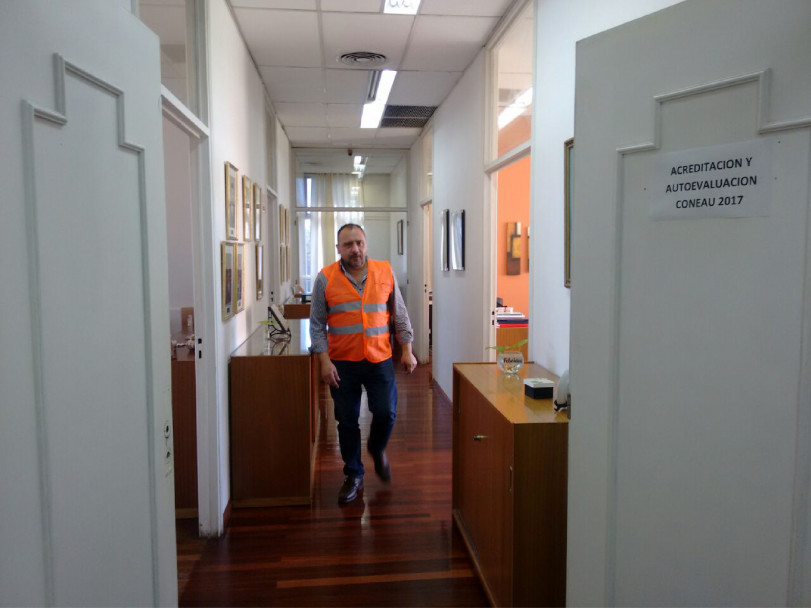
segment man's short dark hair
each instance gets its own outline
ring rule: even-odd
[[[336,239],[340,244],[340,236],[341,232],[345,229],[350,229],[357,228],[361,230],[365,237],[365,231],[362,226],[354,223],[347,223],[340,227],[337,232]]]

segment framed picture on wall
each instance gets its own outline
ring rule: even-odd
[[[263,246],[260,244],[256,244],[255,249],[255,273],[256,295],[256,299],[259,300],[263,297],[264,291],[264,279],[263,256]]]
[[[250,241],[252,238],[253,224],[252,220],[253,196],[252,181],[246,176],[242,176],[242,206],[243,228],[243,241]]]
[[[221,304],[222,320],[224,321],[230,318],[234,314],[233,299],[234,262],[234,243],[230,242],[221,242]]]
[[[396,234],[397,232],[397,251],[398,255],[404,255],[404,220],[399,220],[397,223]]]
[[[262,190],[259,184],[253,183],[253,194],[252,198],[253,204],[253,238],[256,242],[260,242],[262,239],[262,221],[263,217],[262,212]]]
[[[237,227],[237,208],[238,186],[238,169],[229,162],[225,162],[225,209],[226,229],[225,231],[227,240],[238,240]]]
[[[284,208],[284,242],[289,245],[290,240],[289,237],[289,233],[290,221],[289,212],[287,208]]]
[[[441,255],[441,270],[445,271],[449,270],[449,240],[450,218],[450,211],[446,209],[441,212],[440,225],[440,235],[441,241],[440,245]]]
[[[284,283],[286,279],[285,276],[285,270],[286,266],[285,261],[285,246],[281,244],[280,249],[279,263],[280,281],[282,283]]]
[[[571,203],[573,188],[573,149],[574,139],[570,138],[564,142],[564,286],[571,289]]]
[[[285,218],[284,207],[280,204],[278,209],[279,213],[279,241],[282,245],[285,241],[284,222]]]
[[[235,276],[234,283],[235,305],[235,312],[239,312],[243,310],[245,305],[244,290],[244,269],[245,265],[244,252],[244,244],[240,243],[236,243],[236,250]]]
[[[455,270],[464,270],[465,266],[465,210],[453,211],[450,229],[451,253],[451,267]]]

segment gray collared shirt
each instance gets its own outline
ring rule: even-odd
[[[328,351],[327,322],[328,306],[326,302],[325,293],[327,279],[322,270],[318,273],[312,289],[310,323],[311,351],[316,353]],[[392,273],[394,283],[392,292],[388,301],[388,307],[393,321],[396,338],[401,345],[411,343],[413,339],[413,334],[407,310],[402,298],[397,281],[396,276]],[[361,277],[360,281],[356,281],[350,273],[346,273],[342,263],[338,266],[361,296],[364,289],[368,271]]]

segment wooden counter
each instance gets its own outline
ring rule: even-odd
[[[311,306],[310,303],[291,302],[289,303],[285,303],[283,313],[286,319],[309,319]]]
[[[289,342],[270,342],[266,340],[264,326],[258,329],[231,354],[230,365],[231,496],[234,507],[307,504],[311,503],[311,493],[317,418],[316,413],[318,394],[318,359],[309,354],[309,320],[290,321],[292,336]]]
[[[518,379],[505,377],[493,363],[456,363],[453,373],[453,513],[455,522],[463,536],[489,599],[494,606],[565,606],[568,427],[566,412],[554,413],[551,399],[535,400],[523,395],[523,378],[542,376],[557,380],[556,376],[538,365],[528,364],[521,371]]]

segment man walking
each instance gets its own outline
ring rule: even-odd
[[[339,492],[339,503],[352,502],[363,488],[364,466],[361,457],[361,438],[359,421],[362,386],[366,389],[372,420],[367,448],[374,461],[375,473],[386,483],[391,479],[390,464],[385,450],[396,418],[397,396],[390,338],[392,320],[396,337],[402,348],[401,364],[409,374],[418,364],[412,352],[413,334],[407,312],[389,262],[367,259],[365,231],[360,225],[346,224],[338,230],[336,247],[341,260],[322,269],[315,281],[312,292],[310,324],[312,351],[319,356],[323,381],[330,386],[346,478]]]

